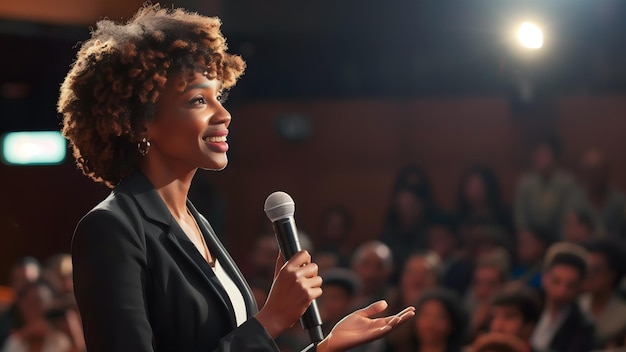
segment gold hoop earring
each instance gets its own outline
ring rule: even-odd
[[[143,157],[145,157],[148,153],[150,149],[151,144],[147,139],[145,136],[142,140],[143,141],[138,142],[137,147],[139,154]]]

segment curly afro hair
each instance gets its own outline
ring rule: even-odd
[[[119,24],[109,20],[99,21],[89,40],[82,44],[75,60],[61,87],[57,111],[63,115],[63,135],[70,141],[77,164],[84,174],[96,181],[113,187],[139,168],[141,158],[137,150],[137,143],[146,123],[155,117],[157,102],[169,79],[184,77],[184,73],[205,72],[209,78],[222,80],[224,89],[232,87],[245,69],[245,62],[238,56],[226,53],[226,42],[220,31],[220,19],[213,17],[207,17],[180,9],[163,9],[156,5],[143,6],[127,23]],[[182,92],[186,84],[184,79],[175,87]]]

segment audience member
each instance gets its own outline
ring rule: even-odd
[[[324,210],[320,220],[318,233],[315,237],[317,241],[316,260],[319,266],[319,258],[322,256],[330,256],[336,258],[336,266],[345,267],[349,267],[353,249],[351,239],[351,232],[353,223],[353,219],[351,214],[347,208],[343,206],[333,206]]]
[[[432,186],[429,178],[422,168],[416,165],[405,165],[398,173],[394,181],[393,190],[394,191],[407,188],[413,190],[422,195],[428,205],[432,206],[436,205],[433,198]]]
[[[401,307],[411,305],[419,299],[423,292],[438,286],[442,273],[441,260],[437,254],[431,251],[427,251],[413,254],[408,258],[403,267],[398,288],[398,296],[396,300],[396,306]]]
[[[564,241],[582,245],[597,237],[596,224],[592,218],[588,211],[579,209],[572,209],[567,211],[564,217],[562,236]]]
[[[337,323],[345,316],[353,310],[353,299],[358,294],[360,287],[359,280],[357,276],[352,270],[343,268],[336,268],[326,271],[323,275],[323,294],[318,300],[319,310],[323,325],[324,334],[327,335],[334,326]]]
[[[470,318],[470,337],[475,337],[482,332],[487,331],[489,320],[489,315],[491,308],[491,301],[494,296],[503,289],[508,279],[510,270],[510,258],[507,252],[502,248],[497,248],[492,251],[478,260],[473,274],[473,278],[470,290],[464,300],[464,307]]]
[[[464,352],[528,352],[532,351],[523,340],[513,335],[490,332],[478,337],[471,346]]]
[[[273,280],[279,249],[278,244],[274,235],[269,233],[267,233],[259,236],[255,241],[252,252],[249,258],[250,260],[248,276],[249,280],[257,282],[259,287],[270,287]]]
[[[616,290],[626,271],[624,260],[626,253],[621,242],[614,238],[597,239],[586,246],[589,253],[589,274],[586,279],[585,288],[587,292],[580,297],[579,301],[581,308],[595,323],[595,348],[604,348],[612,341],[626,332],[626,302],[618,296]]]
[[[567,204],[575,187],[574,179],[567,173],[557,168],[558,148],[555,141],[545,140],[536,144],[533,153],[533,169],[522,176],[518,183],[515,198],[514,213],[516,229],[521,230],[537,230],[549,234],[560,234],[560,227]]]
[[[532,351],[530,339],[538,320],[541,310],[539,298],[534,291],[528,288],[520,288],[522,289],[503,290],[494,297],[491,303],[489,332],[499,334],[516,337],[521,342],[523,347],[522,351]]]
[[[62,332],[54,328],[46,318],[46,312],[47,306],[53,301],[53,294],[48,286],[39,282],[27,284],[18,294],[16,304],[19,320],[15,330],[11,334],[5,343],[2,352],[8,352],[29,351],[58,352],[73,351],[71,342],[69,337]]]
[[[527,230],[520,230],[517,234],[517,244],[516,248],[517,262],[513,268],[511,274],[511,279],[519,286],[528,286],[537,289],[541,289],[542,264],[547,249],[551,243],[550,236],[537,231]]]
[[[440,282],[443,287],[456,291],[459,295],[463,295],[470,283],[472,274],[473,266],[461,251],[460,240],[455,230],[453,222],[449,219],[442,217],[437,217],[430,225],[427,232],[427,238],[428,248],[437,254],[441,257],[442,276]]]
[[[390,208],[389,208],[384,226],[383,233],[380,240],[388,246],[393,253],[395,268],[397,271],[401,267],[411,253],[426,248],[426,231],[430,214],[427,202],[423,195],[411,188],[402,188],[394,191]],[[395,283],[399,276],[399,272],[395,271],[391,280]]]
[[[399,339],[396,333],[403,332],[398,330],[387,336],[391,351],[399,352],[457,352],[461,351],[465,341],[466,323],[466,318],[457,295],[453,292],[443,289],[436,289],[424,293],[415,305],[416,313],[409,334]]]
[[[472,219],[481,219],[488,223],[495,225],[508,230],[512,229],[511,215],[502,202],[499,183],[495,173],[490,169],[485,167],[477,166],[468,171],[463,177],[460,184],[457,197],[457,215],[458,221],[463,222]]]
[[[561,242],[553,245],[549,248],[544,261],[545,272],[542,277],[542,285],[545,292],[545,304],[536,328],[531,338],[532,347],[541,351],[548,350],[559,352],[590,352],[593,344],[594,329],[593,325],[582,311],[577,302],[587,271],[587,251],[581,247],[573,244]]]
[[[584,153],[582,160],[582,179],[583,187],[576,190],[573,194],[569,205],[574,209],[583,211],[589,214],[599,235],[603,236],[608,235],[615,235],[619,233],[624,210],[626,203],[626,198],[623,194],[610,184],[610,167],[609,163],[598,149],[590,149]]]
[[[18,292],[23,291],[27,286],[39,280],[41,273],[40,263],[33,257],[28,256],[20,259],[11,267],[9,275],[9,287],[16,296]],[[0,312],[0,347],[4,344],[10,333],[19,320],[18,315],[18,310],[14,301],[11,304]]]
[[[393,258],[392,253],[388,246],[379,241],[367,241],[359,246],[355,251],[352,260],[352,268],[357,275],[361,283],[361,290],[354,300],[355,308],[362,308],[378,300],[383,299],[388,300],[395,295],[394,290],[389,282],[393,269]]]

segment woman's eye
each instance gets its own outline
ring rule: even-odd
[[[189,102],[191,106],[192,105],[197,105],[206,104],[204,97],[199,96],[194,98]]]

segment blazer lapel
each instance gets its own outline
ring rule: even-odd
[[[246,307],[247,316],[252,317],[257,313],[258,309],[257,305],[251,290],[247,282],[238,268],[234,261],[217,236],[207,220],[199,214],[191,202],[188,199],[187,205],[196,219],[203,233],[206,242],[212,252],[222,264],[222,266],[238,288],[242,294]]]
[[[167,239],[172,243],[174,248],[192,265],[205,280],[209,287],[220,300],[228,312],[233,326],[237,326],[233,307],[227,293],[215,275],[211,267],[201,255],[176,221],[150,181],[141,173],[138,172],[122,182],[118,187],[129,193],[135,198],[138,208],[142,211],[145,218],[151,221],[167,226]],[[199,217],[194,208],[190,207],[194,216],[197,220]],[[206,238],[206,231],[203,229]],[[218,259],[222,260],[220,256]]]

